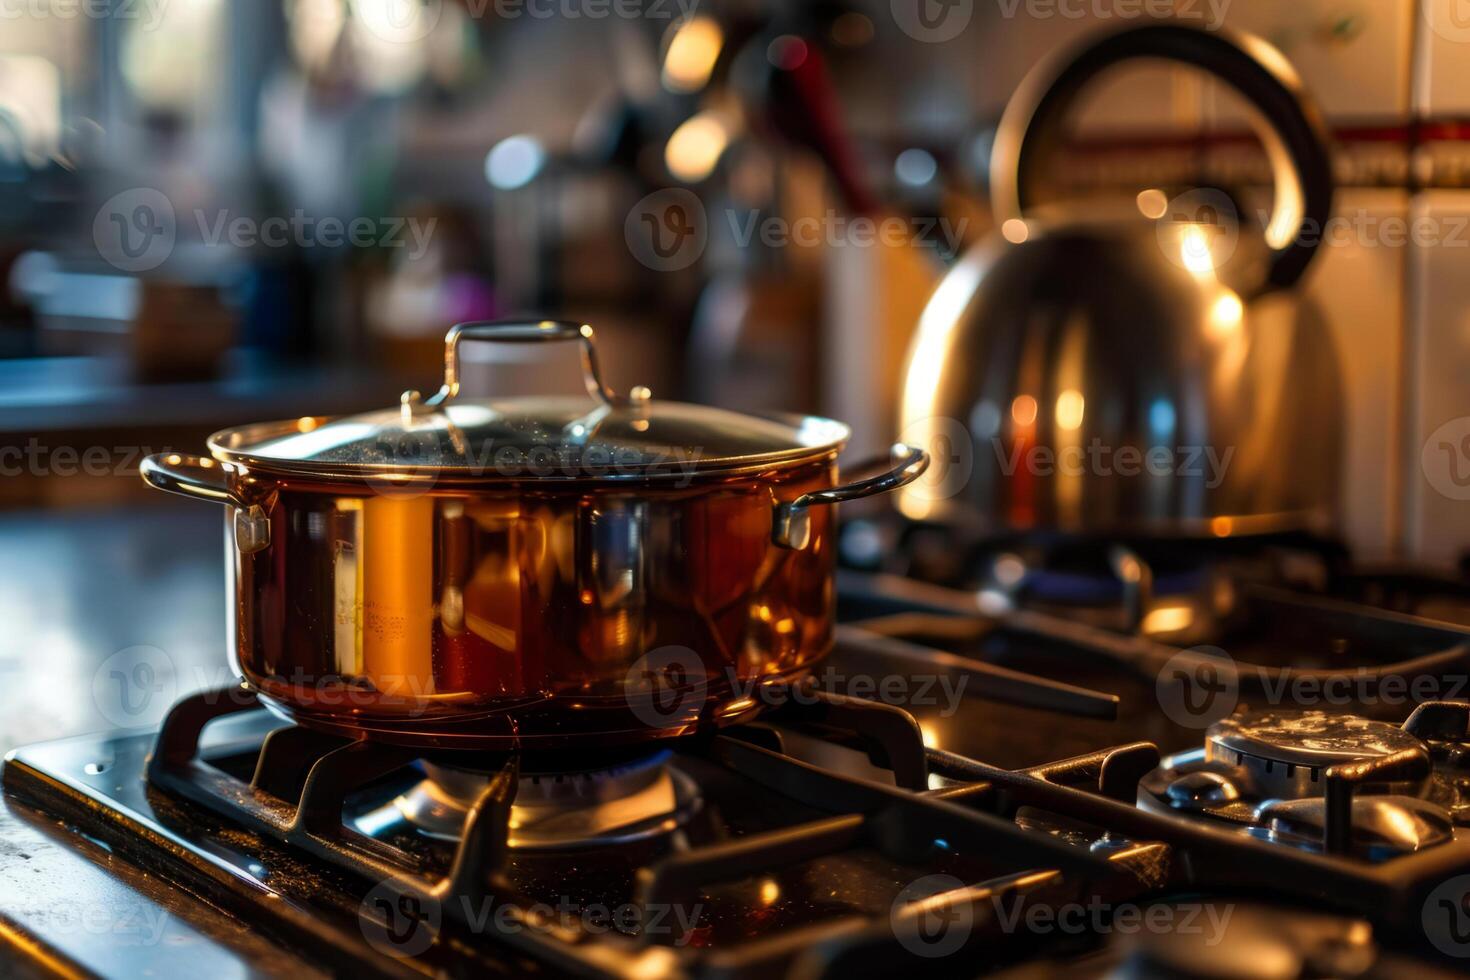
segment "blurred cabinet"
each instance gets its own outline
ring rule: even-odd
[[[1470,276],[1465,275],[1470,256],[1470,191],[1438,190],[1417,195],[1411,211],[1422,240],[1411,248],[1409,306],[1409,369],[1407,379],[1408,430],[1405,463],[1407,479],[1405,535],[1409,555],[1445,565],[1457,561],[1470,545]]]

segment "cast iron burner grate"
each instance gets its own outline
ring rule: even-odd
[[[671,906],[703,887],[866,844],[897,860],[922,862],[934,840],[957,852],[1003,854],[1016,868],[1049,870],[993,879],[969,898],[976,903],[1057,887],[1065,874],[1068,899],[1081,888],[1118,899],[1143,892],[1144,884],[1125,862],[1081,850],[1051,836],[1028,833],[1010,819],[964,805],[966,787],[927,793],[929,761],[917,724],[902,709],[825,692],[777,708],[768,721],[715,736],[680,742],[673,756],[700,758],[829,815],[821,819],[679,851],[638,870],[635,904],[645,909]],[[235,690],[194,694],[171,709],[148,764],[148,781],[156,788],[377,885],[373,887],[386,934],[414,932],[410,926],[391,920],[432,906],[450,920],[492,898],[515,901],[515,888],[503,874],[511,855],[508,826],[521,760],[509,757],[470,807],[448,872],[442,875],[409,851],[391,849],[344,822],[344,805],[350,796],[415,762],[422,753],[367,741],[349,741],[297,727],[277,728],[266,736],[250,782],[214,766],[199,755],[200,737],[208,723],[258,706]],[[506,937],[540,959],[585,972],[619,975],[685,969],[710,951],[659,945],[647,939],[628,943],[594,942],[528,916]],[[865,749],[872,763],[892,772],[895,786],[839,775],[783,754],[783,727],[827,733]],[[792,957],[843,936],[872,938],[874,923],[849,919],[791,932],[776,940],[717,952],[721,970],[740,970]],[[1120,795],[1159,759],[1146,745],[1109,757],[1060,764],[1056,772],[1081,776],[1095,770]],[[886,919],[877,931],[893,936]],[[907,955],[900,945],[890,952],[901,959]]]
[[[1470,868],[1470,839],[1374,862],[1274,843],[1137,805],[1140,783],[1162,761],[1150,740],[1114,746],[1014,771],[925,744],[919,722],[906,709],[810,688],[746,725],[669,744],[670,764],[690,769],[709,808],[730,804],[732,785],[750,807],[750,796],[779,800],[790,820],[731,822],[725,835],[683,841],[653,853],[600,846],[577,853],[573,875],[563,866],[555,886],[589,875],[583,893],[603,894],[610,873],[627,873],[631,903],[642,912],[699,900],[707,903],[752,879],[789,881],[792,868],[822,872],[823,888],[856,887],[852,874],[881,861],[909,876],[954,870],[953,884],[933,900],[818,907],[755,936],[703,935],[684,945],[645,931],[593,935],[539,912],[526,874],[527,851],[511,847],[510,824],[520,772],[545,760],[478,757],[484,779],[455,842],[431,850],[400,846],[359,832],[347,817],[366,801],[379,805],[418,777],[422,752],[281,724],[237,689],[187,697],[171,711],[156,739],[148,733],[97,736],[27,747],[13,753],[3,771],[8,792],[112,848],[113,853],[227,910],[280,943],[332,968],[390,975],[526,968],[532,964],[593,976],[881,976],[917,963],[961,970],[1067,952],[1057,935],[1007,929],[998,908],[1100,901],[1114,905],[1174,896],[1238,896],[1357,916],[1388,941],[1423,948],[1422,910],[1432,890]],[[1060,713],[1108,715],[1114,702],[946,654],[935,665],[975,671],[1007,693],[994,699],[1048,711],[1049,725],[1073,724]],[[919,959],[907,931],[938,901],[972,926],[943,960]],[[1428,736],[1460,744],[1470,715],[1461,704],[1425,710],[1415,727]],[[851,775],[808,759],[809,744],[858,750],[882,778]],[[841,630],[848,659],[868,645],[909,663],[908,646],[846,626]],[[512,914],[506,927],[488,934],[467,914],[492,899]],[[736,893],[720,908],[727,920],[774,915]],[[383,955],[401,937],[430,939],[401,955]],[[1070,937],[1078,952],[1102,942],[1102,936]],[[467,766],[463,757],[440,755],[426,761]],[[1350,803],[1352,781],[1375,773],[1346,773]],[[794,904],[820,906],[812,894]]]

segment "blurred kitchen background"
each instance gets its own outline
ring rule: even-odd
[[[1371,232],[1331,243],[1308,272],[1307,290],[1329,321],[1344,379],[1342,535],[1360,557],[1456,565],[1470,546],[1470,505],[1433,489],[1420,466],[1429,433],[1470,408],[1470,25],[1451,0],[1184,0],[1138,4],[988,0],[775,3],[735,0],[8,0],[0,11],[0,342],[0,621],[33,628],[0,655],[0,673],[46,642],[125,644],[128,617],[184,616],[146,641],[224,668],[214,637],[223,621],[216,510],[149,492],[135,476],[140,455],[168,448],[197,452],[208,432],[243,422],[393,405],[401,389],[437,387],[445,328],[456,321],[532,312],[595,323],[613,387],[648,384],[656,395],[742,408],[820,411],[854,424],[857,451],[882,447],[899,434],[897,398],[908,340],[948,257],[990,233],[986,169],[996,120],[1024,73],[1044,56],[1089,31],[1127,26],[1148,11],[1253,31],[1279,46],[1322,107],[1336,139],[1337,213],[1370,223],[1439,218],[1445,235],[1429,245]],[[1087,99],[1064,170],[1078,193],[1131,196],[1157,184],[1212,180],[1247,189],[1266,180],[1266,164],[1234,99],[1188,68],[1141,66],[1120,71]],[[468,350],[471,393],[576,383],[571,362],[496,347]],[[864,245],[825,230],[897,215],[914,234]],[[175,610],[137,610],[138,598],[112,585],[151,575]],[[111,626],[90,639],[68,632],[79,608]]]

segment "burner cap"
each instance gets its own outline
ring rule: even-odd
[[[1407,749],[1424,748],[1420,739],[1389,723],[1314,710],[1295,712],[1284,711],[1246,712],[1214,723],[1207,732],[1206,759],[1246,768],[1263,795],[1288,799],[1322,794],[1322,771],[1327,767],[1385,756]]]
[[[553,771],[531,759],[531,771],[522,769],[510,817],[510,847],[532,849],[561,849],[621,843],[662,835],[682,825],[698,806],[698,792],[691,778],[670,763],[671,751],[661,750],[602,768]],[[377,827],[402,819],[429,837],[458,841],[468,811],[493,776],[481,771],[425,762],[426,778],[385,806],[359,821],[360,826]]]

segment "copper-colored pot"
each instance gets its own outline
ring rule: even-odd
[[[877,475],[838,487],[835,459],[849,432],[841,423],[810,417],[757,417],[651,399],[643,388],[619,397],[601,383],[589,326],[547,321],[458,325],[446,338],[446,385],[428,401],[408,392],[398,408],[341,420],[310,418],[225,430],[209,439],[211,457],[150,456],[141,472],[153,487],[227,503],[227,569],[235,597],[229,629],[232,663],[245,682],[278,711],[306,725],[412,745],[499,749],[549,747],[568,737],[624,742],[676,735],[749,717],[761,708],[755,685],[799,677],[826,653],[832,641],[834,540],[831,503],[893,489],[917,478],[929,461],[923,452],[899,446]],[[458,343],[465,338],[511,341],[580,340],[590,400],[562,398],[458,401]]]

